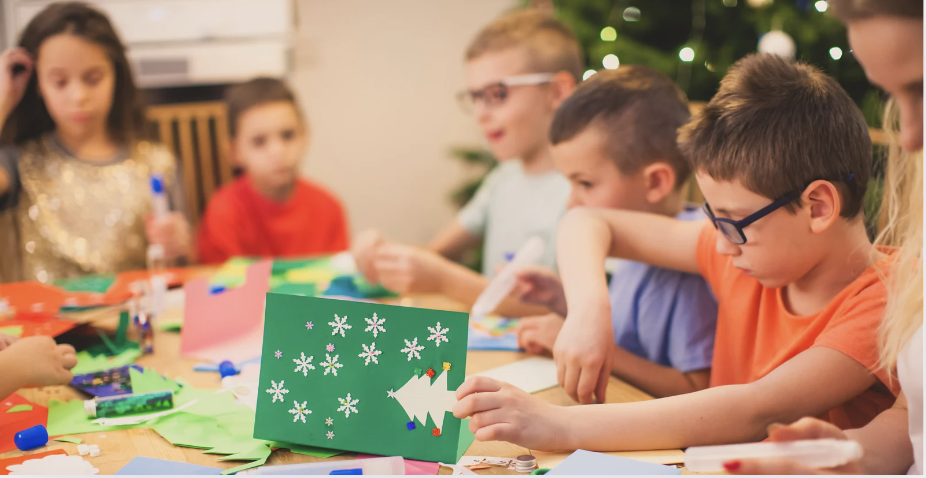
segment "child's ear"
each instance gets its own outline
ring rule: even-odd
[[[804,192],[801,198],[805,208],[809,211],[811,230],[816,233],[822,232],[828,229],[840,216],[840,212],[842,208],[842,199],[835,185],[828,181],[819,180],[812,183]]]
[[[558,106],[576,90],[576,80],[571,74],[565,71],[561,71],[556,73],[551,81],[551,90],[553,94],[553,105],[554,109],[560,107]]]
[[[643,168],[642,173],[644,179],[645,191],[645,197],[647,201],[652,204],[656,204],[660,202],[675,190],[676,174],[673,168],[666,163],[662,162],[655,162]]]

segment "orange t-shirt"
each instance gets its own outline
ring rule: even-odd
[[[292,195],[284,201],[277,202],[265,197],[254,188],[245,174],[222,188],[211,199],[201,222],[197,240],[200,261],[204,263],[222,262],[234,256],[290,257],[314,255],[344,251],[348,248],[348,228],[341,203],[333,194],[310,181],[300,178]]]
[[[717,231],[708,221],[700,235],[697,248],[698,269],[712,287],[718,301],[718,314],[710,386],[750,383],[759,379],[798,354],[814,346],[828,347],[853,358],[877,376],[880,381],[858,396],[820,417],[844,429],[862,427],[880,412],[891,407],[900,388],[896,378],[890,381],[886,370],[878,366],[879,354],[877,342],[877,332],[885,307],[887,292],[876,268],[870,267],[832,299],[824,309],[807,316],[797,316],[787,311],[782,298],[782,289],[767,288],[732,265],[732,257],[719,254],[716,250]]]

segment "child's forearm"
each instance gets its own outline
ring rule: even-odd
[[[583,312],[599,308],[606,302],[609,307],[606,273],[604,266],[611,243],[611,232],[607,225],[589,209],[568,213],[558,227],[557,246],[557,257],[564,292],[569,309],[575,316],[586,316]]]
[[[440,293],[468,307],[472,306],[480,295],[490,283],[489,279],[459,264],[447,261],[441,276]],[[511,298],[506,298],[494,312],[505,317],[521,317],[545,314],[549,312],[545,307],[526,304]]]
[[[676,369],[654,363],[627,351],[620,347],[615,347],[611,357],[611,368],[612,374],[647,393],[657,398],[679,395],[693,392],[707,388],[709,377],[709,370],[690,374],[686,374]]]
[[[849,438],[858,442],[863,446],[864,454],[860,464],[864,473],[876,475],[901,474],[906,474],[914,460],[913,451],[908,429],[908,414],[905,397],[902,393],[894,407],[881,413],[863,428],[845,431]]]
[[[12,358],[8,351],[0,351],[0,400],[3,400],[10,396],[18,390],[24,387],[26,384],[23,378],[20,368],[17,364],[13,364]]]

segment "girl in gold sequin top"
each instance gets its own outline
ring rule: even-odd
[[[48,6],[26,26],[18,46],[0,55],[0,123],[2,127],[0,157],[0,282],[35,279],[45,282],[87,274],[111,273],[145,268],[146,247],[151,243],[163,245],[168,260],[189,256],[191,249],[189,226],[183,214],[174,211],[162,219],[151,219],[150,175],[164,175],[172,211],[183,210],[174,158],[166,149],[143,141],[143,114],[123,45],[105,15],[81,3],[59,3]]]

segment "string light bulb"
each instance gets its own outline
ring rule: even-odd
[[[582,76],[583,81],[587,80],[591,77],[597,73],[597,71],[592,69],[591,69],[584,71],[583,78]]]
[[[685,47],[680,50],[679,54],[679,58],[684,62],[690,62],[694,60],[695,54],[694,50],[690,47]]]
[[[617,36],[617,31],[612,27],[608,26],[603,28],[600,33],[600,37],[602,41],[612,42],[616,40]]]
[[[827,11],[828,6],[828,2],[825,0],[820,0],[816,2],[815,1],[814,7],[815,7],[817,11],[822,13]]]
[[[607,69],[613,70],[618,68],[620,64],[619,58],[613,54],[608,54],[603,58],[602,62],[603,66]]]
[[[840,47],[832,47],[829,51],[829,53],[833,60],[838,60],[842,58],[843,53]]]

